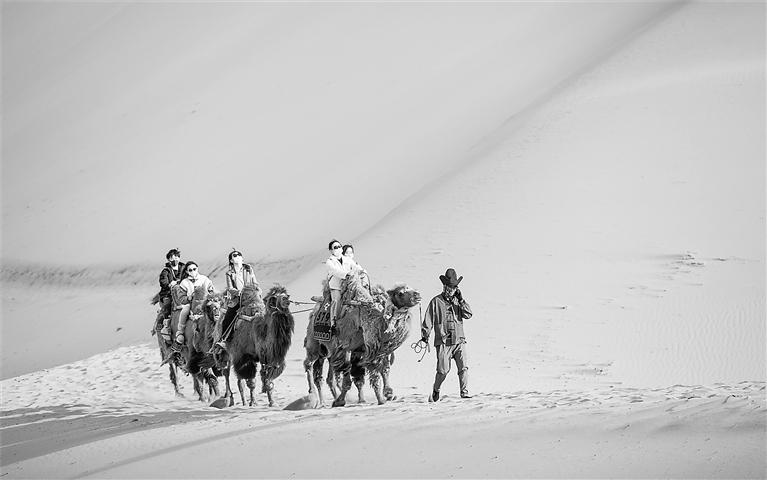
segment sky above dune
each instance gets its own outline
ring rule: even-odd
[[[674,6],[660,3],[574,4],[396,4],[194,4],[4,2],[2,23],[3,124],[2,137],[2,257],[4,261],[74,264],[151,262],[161,260],[169,247],[180,247],[188,259],[222,258],[233,245],[247,252],[252,260],[276,260],[322,250],[330,237],[356,238],[407,198],[454,169],[472,163],[502,125],[620,46],[653,18]]]

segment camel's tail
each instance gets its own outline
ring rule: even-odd
[[[232,365],[238,377],[243,378],[254,378],[256,374],[257,368],[258,359],[254,356],[249,354],[245,354],[239,360]]]

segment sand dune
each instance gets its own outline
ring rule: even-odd
[[[4,121],[3,138],[3,259],[71,264],[147,262],[176,245],[197,261],[219,260],[233,244],[260,261],[298,257],[322,247],[330,231],[353,238],[439,174],[465,162],[467,152],[490,131],[584,67],[626,41],[636,30],[671,7],[663,4],[565,5],[553,9],[545,5],[320,5],[301,8],[252,4],[80,4],[6,3],[3,8]],[[242,208],[233,205],[230,192],[247,201]],[[186,198],[185,208],[175,202]]]

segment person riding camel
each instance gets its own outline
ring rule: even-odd
[[[182,280],[179,285],[189,301],[182,306],[175,339],[177,347],[185,342],[184,332],[189,315],[191,306],[191,302],[195,288],[201,286],[205,288],[209,294],[215,294],[216,292],[212,282],[207,276],[199,273],[199,268],[196,262],[190,260],[186,265]]]
[[[222,337],[216,344],[216,346],[226,350],[227,344],[226,343],[231,335],[231,325],[235,318],[240,305],[240,295],[243,289],[247,285],[258,285],[253,266],[243,262],[243,256],[241,252],[235,249],[228,256],[229,268],[225,275],[227,286],[226,294],[227,298],[227,308],[226,313],[222,321],[221,328]]]
[[[345,260],[342,254],[342,244],[337,240],[334,239],[329,242],[328,247],[331,256],[326,260],[328,286],[330,290],[331,299],[330,314],[331,329],[335,327],[336,319],[341,310],[341,283],[351,271],[362,269],[352,260]]]
[[[160,290],[158,294],[160,307],[154,325],[153,332],[160,332],[166,324],[170,323],[171,309],[171,287],[177,284],[180,280],[185,264],[180,261],[181,251],[175,248],[168,251],[166,255],[166,263],[159,276],[159,280]]]

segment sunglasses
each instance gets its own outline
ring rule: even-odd
[[[196,271],[199,269],[196,267],[191,267],[186,269],[188,270],[186,271]]]
[[[241,253],[237,252],[234,253],[233,252],[231,256],[232,258],[237,257],[241,257],[242,255]]]
[[[340,249],[343,247],[340,245],[336,245],[332,247],[333,250]]]

